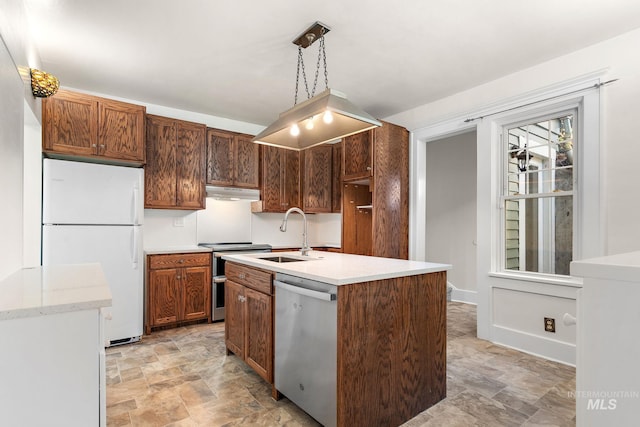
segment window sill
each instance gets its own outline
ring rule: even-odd
[[[489,277],[538,283],[576,288],[582,288],[583,282],[581,278],[572,277],[568,276],[558,277],[551,275],[535,274],[531,274],[511,272],[490,272]]]

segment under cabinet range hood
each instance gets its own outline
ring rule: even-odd
[[[260,200],[260,191],[257,189],[251,189],[230,187],[212,186],[206,185],[206,195],[209,197],[220,200],[228,200],[235,201],[239,200],[256,201]]]

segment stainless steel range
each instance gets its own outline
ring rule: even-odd
[[[233,243],[200,243],[199,246],[213,249],[212,264],[212,320],[217,321],[224,320],[225,315],[224,302],[224,284],[226,280],[224,269],[225,260],[221,257],[226,254],[235,254],[265,252],[271,252],[272,248],[270,244],[256,244],[249,242],[237,242]]]

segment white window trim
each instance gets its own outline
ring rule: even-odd
[[[575,260],[604,256],[606,230],[603,183],[600,165],[601,154],[600,90],[594,88],[608,72],[604,69],[487,105],[471,111],[462,111],[443,119],[412,130],[410,148],[410,214],[409,218],[410,236],[410,259],[425,260],[426,170],[426,142],[472,131],[477,132],[478,144],[478,178],[477,182],[478,204],[477,219],[478,223],[477,246],[477,289],[475,299],[478,305],[478,337],[492,341],[492,289],[498,286],[518,290],[521,286],[531,291],[552,295],[580,287],[581,281],[571,277],[563,281],[539,278],[534,281],[516,274],[506,276],[496,272],[495,264],[496,254],[495,247],[497,230],[496,225],[497,201],[495,197],[497,185],[501,185],[498,174],[494,173],[499,164],[501,153],[493,138],[500,133],[493,120],[500,112],[527,105],[544,106],[544,100],[553,98],[556,102],[568,99],[582,100],[584,108],[580,111],[579,121],[590,125],[584,130],[582,167],[577,178],[582,182],[580,200],[577,211],[589,213],[575,218],[577,234],[586,230],[586,234],[575,236],[574,252]],[[483,118],[476,120],[467,120],[474,117]]]
[[[571,191],[561,191],[552,193],[536,194],[530,194],[521,187],[520,192],[524,194],[515,198],[509,195],[506,180],[509,161],[505,155],[508,142],[503,139],[507,129],[540,121],[544,121],[549,118],[570,115],[579,116],[582,103],[582,97],[577,100],[571,99],[550,105],[546,111],[540,114],[540,108],[529,110],[524,108],[513,115],[508,115],[498,120],[500,130],[499,145],[501,170],[499,179],[502,184],[498,189],[497,199],[500,219],[497,228],[500,232],[501,238],[495,245],[498,250],[496,268],[493,272],[508,277],[516,272],[519,278],[530,276],[533,281],[537,277],[548,284],[548,276],[556,277],[560,282],[572,282],[570,276],[548,273],[543,273],[520,270],[510,270],[506,268],[506,241],[505,237],[506,211],[504,205],[505,200],[516,200],[550,198],[551,208],[538,211],[538,222],[543,225],[538,231],[540,239],[555,246],[555,223],[551,216],[551,212],[555,212],[555,197],[571,195],[573,202],[573,222],[580,213],[578,209],[578,200],[581,195],[579,181],[576,177],[580,168],[582,131],[584,127],[582,123],[575,121],[574,137],[579,143],[574,145],[573,183]],[[538,262],[545,270],[554,271],[555,267],[554,251],[543,251],[538,254]],[[572,245],[573,259],[576,259],[576,236],[578,232],[574,223]],[[520,232],[520,241],[525,241],[524,231],[521,227]],[[520,210],[520,220],[524,222],[524,211]],[[522,266],[524,262],[524,250],[520,254]],[[555,173],[555,169],[549,169],[550,173]],[[509,122],[510,117],[514,118],[514,122]],[[547,244],[541,245],[546,248]]]
[[[501,148],[496,155],[503,156],[501,138],[504,127],[522,121],[533,119],[537,116],[559,114],[575,108],[577,112],[577,127],[575,131],[580,139],[580,146],[575,154],[574,173],[579,184],[574,190],[574,225],[573,260],[577,260],[604,255],[604,223],[602,215],[600,163],[600,90],[592,88],[597,81],[576,94],[574,89],[567,96],[557,95],[552,100],[541,102],[502,114],[493,117],[492,124],[494,131],[492,137],[492,146]],[[496,249],[493,255],[491,276],[521,280],[525,277],[535,282],[538,276],[541,283],[549,283],[548,278],[535,272],[511,272],[503,268],[504,239],[503,214],[501,206],[503,168],[496,168],[493,192],[498,207],[493,214],[494,228],[497,232],[491,246]],[[558,275],[553,283],[572,285],[577,282],[572,277]],[[494,163],[502,166],[502,156]]]

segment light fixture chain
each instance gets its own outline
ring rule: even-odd
[[[320,46],[322,50],[323,64],[324,68],[325,84],[325,89],[328,89],[328,75],[327,64],[325,48],[324,33],[324,27],[321,32]]]
[[[320,39],[320,43],[318,49],[318,55],[314,80],[313,88],[311,94],[311,96],[315,96],[315,90],[316,90],[319,73],[321,59],[323,51],[322,47],[323,45],[324,36],[323,35],[323,31],[321,31]]]
[[[302,48],[300,45],[298,48],[298,62],[296,78],[296,88],[295,92],[294,105],[298,104],[297,103],[298,93],[299,80],[300,70],[302,67],[302,73],[306,91],[307,93],[307,98],[310,98],[309,94],[309,90],[307,81],[305,68],[303,56],[302,52]]]
[[[295,92],[294,101],[294,105],[298,104],[297,103],[298,93],[299,83],[299,79],[301,63],[301,48],[299,45],[298,50],[298,60],[296,76]]]

